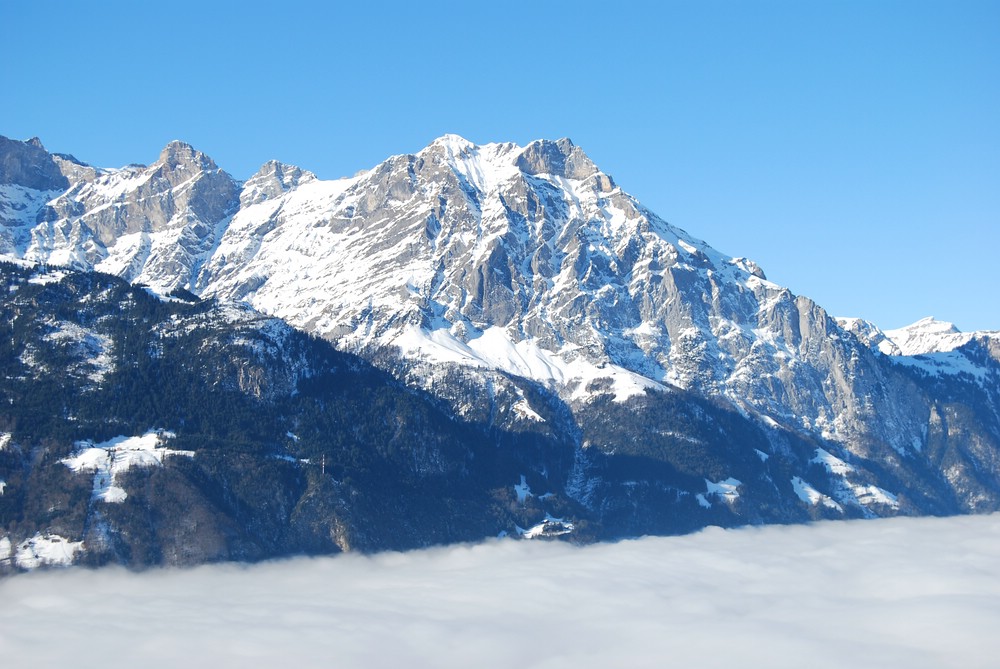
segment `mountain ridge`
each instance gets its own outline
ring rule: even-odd
[[[456,135],[445,135],[415,154],[399,154],[353,177],[324,182],[308,172],[270,162],[247,182],[235,182],[209,158],[181,141],[170,142],[150,168],[108,172],[98,187],[81,182],[48,204],[24,257],[105,271],[167,291],[180,287],[205,296],[243,300],[306,331],[325,337],[347,350],[397,346],[407,356],[494,367],[560,387],[565,396],[581,397],[596,378],[610,380],[620,398],[663,383],[718,396],[772,421],[798,420],[797,428],[851,440],[874,438],[901,447],[920,438],[887,397],[879,411],[890,427],[873,436],[862,415],[869,412],[840,370],[860,365],[852,375],[879,375],[868,355],[838,344],[840,326],[812,301],[768,281],[753,261],[725,256],[653,214],[619,188],[569,139],[478,145]]]
[[[109,273],[167,294],[178,290],[223,303],[239,301],[358,356],[439,402],[440,410],[470,424],[505,430],[554,430],[562,435],[557,457],[540,452],[523,462],[523,486],[560,496],[578,510],[549,533],[574,533],[588,521],[611,537],[681,531],[709,523],[782,522],[811,518],[984,511],[1000,507],[1000,338],[994,333],[956,333],[932,320],[887,333],[859,319],[834,319],[813,301],[770,281],[752,260],[728,256],[661,219],[628,194],[568,139],[479,145],[449,134],[414,154],[399,154],[349,178],[326,181],[301,168],[270,160],[245,182],[236,181],[205,155],[179,141],[167,145],[153,165],[104,170],[46,153],[34,145],[10,153],[9,160],[50,161],[70,184],[65,190],[34,190],[23,184],[0,183],[0,256]],[[24,166],[2,174],[37,174]],[[238,386],[246,373],[234,368]]]

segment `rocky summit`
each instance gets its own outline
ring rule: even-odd
[[[321,478],[340,481],[340,488],[299,483],[288,499],[324,500],[287,550],[404,547],[489,536],[559,536],[582,541],[728,525],[827,518],[993,511],[1000,507],[1000,333],[963,333],[932,318],[893,332],[856,319],[834,319],[812,301],[770,281],[752,260],[727,256],[647,210],[569,140],[478,145],[448,134],[415,154],[397,155],[350,178],[326,181],[301,168],[270,161],[246,182],[236,181],[202,153],[182,142],[171,142],[151,165],[104,170],[46,150],[39,141],[0,140],[0,251],[12,264],[7,313],[36,287],[96,272],[118,277],[166,300],[242,307],[313,338],[394,379],[380,392],[422,397],[446,423],[466,429],[438,454],[411,452],[413,476],[450,471],[433,484],[462,490],[470,511],[445,502],[439,516],[357,476],[357,449],[369,450],[366,468],[385,461],[384,443],[353,444],[346,460],[342,424],[303,452],[287,449],[298,411],[281,404],[300,396],[309,376],[287,372],[282,340],[261,346],[261,359],[224,352],[229,377],[217,380],[279,418],[247,440],[306,469],[321,457]],[[11,565],[45,527],[27,511],[30,497],[52,493],[14,470],[34,467],[41,447],[73,462],[82,442],[117,436],[89,434],[57,411],[43,422],[57,432],[42,434],[13,408],[7,418],[6,492],[0,497]],[[73,342],[78,356],[46,362],[46,370],[81,370],[103,355],[126,367],[128,346],[98,325],[65,321],[56,297],[38,314],[51,329],[20,329],[11,315],[10,379],[32,377],[32,361],[53,342]],[[135,410],[115,417],[141,437],[140,425],[168,431],[198,463],[204,448],[181,416]],[[128,561],[125,548],[71,528],[59,536],[106,560]],[[252,538],[233,510],[203,495],[196,502]],[[90,372],[87,393],[113,392],[114,375]],[[92,522],[111,501],[95,496],[76,514]],[[178,562],[180,550],[146,553],[143,563]],[[374,522],[388,513],[376,500],[397,500],[397,523]],[[254,521],[288,528],[292,512]],[[217,558],[239,557],[223,536]],[[105,535],[121,538],[127,527],[105,523]],[[281,554],[280,541],[247,554]],[[220,332],[239,327],[219,315]],[[392,422],[374,406],[371,421]],[[101,291],[86,296],[86,304],[101,303]]]

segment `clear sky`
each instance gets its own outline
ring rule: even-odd
[[[48,148],[106,168],[154,160],[165,143],[179,138],[201,149],[237,178],[247,178],[267,159],[277,158],[330,178],[353,174],[393,154],[417,151],[441,134],[456,133],[478,143],[570,137],[625,189],[665,219],[727,253],[756,259],[771,279],[814,299],[835,315],[860,316],[892,329],[932,314],[965,330],[1000,328],[1000,1],[941,0],[606,2],[294,2],[35,2],[0,2],[0,134],[20,139],[38,136]]]

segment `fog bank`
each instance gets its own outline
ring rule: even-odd
[[[153,669],[182,666],[299,667],[603,667],[894,667],[995,667],[1000,647],[1000,515],[941,519],[898,519],[728,530],[712,529],[684,537],[652,538],[579,548],[557,543],[503,541],[398,554],[287,560],[246,567],[231,565],[131,573],[118,569],[91,571],[76,569],[22,575],[0,580],[0,656],[5,666],[134,667]]]

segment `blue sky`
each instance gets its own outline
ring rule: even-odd
[[[393,154],[416,151],[441,134],[456,133],[478,143],[570,137],[622,186],[661,216],[726,253],[756,259],[771,279],[814,299],[835,315],[860,316],[892,329],[931,314],[967,330],[1000,328],[1000,2],[944,1],[647,2],[357,3],[96,2],[41,1],[0,3],[4,37],[0,62],[0,134],[16,138],[39,136],[48,148],[103,167],[153,161],[166,141],[179,138],[206,152],[235,177],[246,178],[271,157],[297,164],[327,179],[352,174]]]

